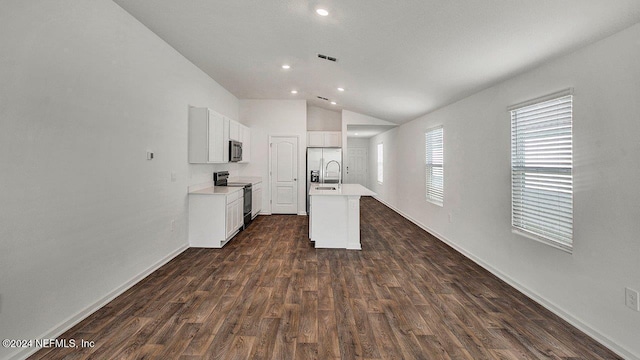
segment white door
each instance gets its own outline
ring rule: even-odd
[[[348,156],[346,168],[346,183],[355,183],[360,184],[367,187],[368,159],[368,148],[348,148]]]
[[[271,138],[270,152],[271,166],[270,170],[271,192],[271,212],[274,214],[297,214],[298,174],[298,137],[275,136]]]

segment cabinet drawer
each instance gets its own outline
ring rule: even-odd
[[[226,196],[226,203],[229,204],[235,201],[239,198],[240,191],[236,191],[232,193],[231,193]]]

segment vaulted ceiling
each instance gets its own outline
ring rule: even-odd
[[[402,123],[460,99],[509,77],[535,67],[543,62],[603,38],[640,21],[640,0],[402,0],[398,1],[380,0],[188,0],[113,0],[237,97],[244,99],[307,99],[310,104],[334,110],[346,109],[398,123]],[[336,63],[318,58],[318,53],[337,58]],[[316,14],[318,8],[328,9],[329,15],[324,17]],[[281,68],[284,63],[292,66],[287,71]]]

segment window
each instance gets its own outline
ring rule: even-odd
[[[443,154],[443,127],[441,126],[428,131],[425,134],[426,160],[426,199],[430,202],[443,207],[444,183]]]
[[[511,164],[512,186],[512,222],[515,232],[520,232],[539,241],[570,252],[572,247],[573,229],[573,190],[572,167],[572,96],[570,90],[527,105],[511,109]]]
[[[379,143],[378,145],[377,143],[377,180],[379,183],[383,183],[383,143]]]

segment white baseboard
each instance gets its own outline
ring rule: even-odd
[[[493,267],[447,238],[435,231],[378,197],[374,196],[375,199],[410,221],[435,237],[494,275],[526,296],[569,323],[618,355],[629,360],[640,360],[640,356],[633,353],[617,344],[591,326],[575,317],[568,312],[531,290],[522,285],[507,275]]]
[[[40,336],[36,337],[38,339],[55,339],[93,313],[98,310],[146,277],[189,248],[187,243],[172,252],[137,275],[133,277],[122,285],[115,289],[105,296],[64,321]],[[26,348],[8,358],[14,360],[25,359],[39,350],[41,348]]]

